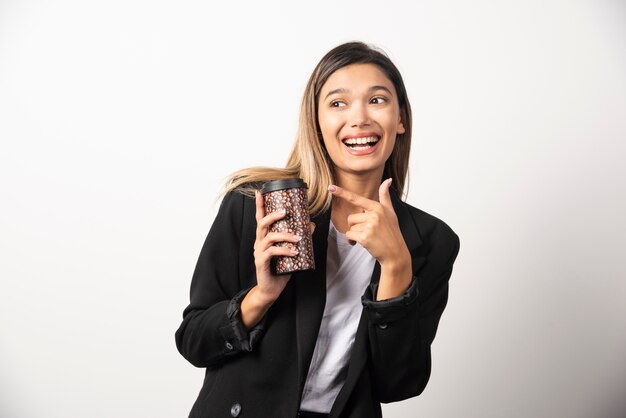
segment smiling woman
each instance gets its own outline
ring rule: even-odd
[[[337,182],[342,183],[345,176],[360,176],[364,173],[374,170],[373,176],[380,179],[386,162],[394,149],[397,135],[405,132],[400,113],[399,103],[393,84],[377,66],[372,64],[354,64],[339,69],[328,78],[321,91],[321,97],[325,97],[319,104],[319,124],[325,147],[334,165]]]
[[[285,169],[257,167],[234,172],[226,186],[224,199],[201,252],[192,281],[191,300],[175,338],[180,353],[195,366],[206,368],[205,382],[189,416],[196,417],[231,416],[292,418],[305,417],[381,418],[381,402],[399,401],[422,393],[431,373],[430,347],[447,300],[448,283],[459,248],[459,238],[447,224],[401,200],[407,174],[411,139],[411,109],[399,71],[383,52],[362,43],[354,42],[340,45],[326,54],[311,74],[303,99],[297,139]],[[316,270],[278,275],[271,265],[274,257],[296,257],[293,245],[303,238],[290,232],[271,232],[270,225],[291,215],[289,211],[266,213],[258,190],[265,181],[301,177],[308,185],[308,199]]]

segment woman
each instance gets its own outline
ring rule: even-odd
[[[449,278],[459,247],[459,238],[444,222],[401,201],[408,169],[411,134],[411,110],[400,72],[384,54],[362,43],[352,42],[335,47],[322,58],[308,81],[302,104],[297,139],[285,169],[255,168],[238,171],[230,179],[223,202],[201,252],[191,284],[191,300],[175,338],[180,353],[195,366],[206,368],[205,381],[189,416],[194,417],[261,417],[265,418],[328,417],[382,417],[380,403],[402,400],[422,393],[431,371],[430,347],[447,300]],[[279,212],[265,215],[258,189],[265,180],[302,177],[308,185],[316,269],[282,276],[272,275],[269,261],[276,256],[294,256],[290,247],[274,246],[279,242],[297,242],[300,237],[285,233],[268,233],[269,225],[286,215]]]

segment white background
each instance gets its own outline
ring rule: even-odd
[[[384,407],[385,417],[472,418],[532,417],[609,418],[626,417],[626,269],[623,262],[626,206],[626,3],[618,0],[560,1],[319,1],[311,3],[280,1],[235,2],[132,0],[88,1],[0,0],[0,416],[4,418],[186,417],[202,383],[203,371],[190,365],[177,353],[173,338],[188,300],[189,284],[198,253],[217,210],[215,201],[225,175],[251,165],[284,165],[295,134],[300,98],[311,70],[326,51],[344,41],[363,40],[384,48],[403,73],[413,107],[414,131],[409,202],[445,220],[461,237],[461,249],[452,278],[450,300],[433,347],[433,376],[422,396]]]

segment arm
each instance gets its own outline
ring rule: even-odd
[[[363,298],[363,303],[369,322],[368,332],[374,385],[377,397],[382,402],[390,402],[418,395],[425,387],[430,375],[430,347],[435,335],[439,320],[447,302],[448,283],[459,248],[459,237],[443,222],[429,215],[412,212],[412,225],[423,225],[420,230],[425,241],[419,249],[427,257],[419,257],[409,251],[393,206],[389,191],[391,179],[382,182],[379,191],[379,202],[373,201],[332,184],[328,190],[334,195],[364,210],[347,216],[350,229],[346,232],[346,238],[360,243],[380,264],[380,277],[378,282],[368,288]]]
[[[239,275],[239,262],[242,250],[244,209],[246,197],[238,193],[229,193],[222,202],[219,210],[201,251],[192,279],[190,298],[190,303],[183,313],[183,320],[175,336],[177,348],[184,357],[197,367],[206,367],[216,365],[240,352],[251,351],[263,334],[263,322],[248,331],[241,322],[240,303],[250,288],[242,288],[242,281]]]
[[[293,234],[269,232],[269,225],[285,216],[284,212],[275,212],[268,215],[264,214],[262,198],[258,192],[254,202],[241,194],[232,191],[224,198],[202,250],[193,276],[191,288],[191,304],[184,310],[183,321],[176,334],[176,341],[179,352],[196,367],[208,367],[216,365],[239,353],[252,351],[260,340],[265,328],[265,314],[287,284],[290,275],[274,276],[270,270],[270,262],[273,256],[297,254],[291,248],[274,246],[278,242],[297,242],[297,238]],[[252,260],[256,270],[247,269]]]
[[[425,387],[429,379],[431,370],[431,360],[430,347],[435,336],[439,321],[447,302],[448,292],[448,283],[459,248],[459,237],[442,222],[431,235],[432,247],[427,258],[413,258],[412,262],[413,278],[406,292],[402,295],[388,300],[376,301],[377,284],[372,285],[366,292],[363,298],[364,309],[369,320],[369,340],[374,383],[377,396],[381,402],[392,402],[419,395]]]

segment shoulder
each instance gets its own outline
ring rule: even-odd
[[[404,206],[410,214],[412,218],[420,229],[421,232],[431,231],[435,231],[440,234],[451,236],[452,235],[456,235],[452,228],[445,222],[441,219],[431,214],[408,203],[403,202]]]
[[[254,193],[258,188],[256,183],[247,183],[225,193],[220,204],[217,216],[213,224],[224,224],[223,227],[236,227],[237,229],[249,227],[249,222],[256,222],[255,218],[256,206]]]
[[[251,182],[240,185],[232,190],[224,192],[221,204],[220,205],[220,209],[223,207],[232,208],[236,206],[240,206],[242,207],[250,204],[251,202],[254,207],[255,190],[260,190],[262,183],[255,182]]]
[[[401,202],[409,214],[414,223],[423,242],[428,243],[431,248],[443,250],[448,253],[451,252],[457,254],[460,243],[459,237],[449,225],[441,219],[435,216],[405,202]]]

